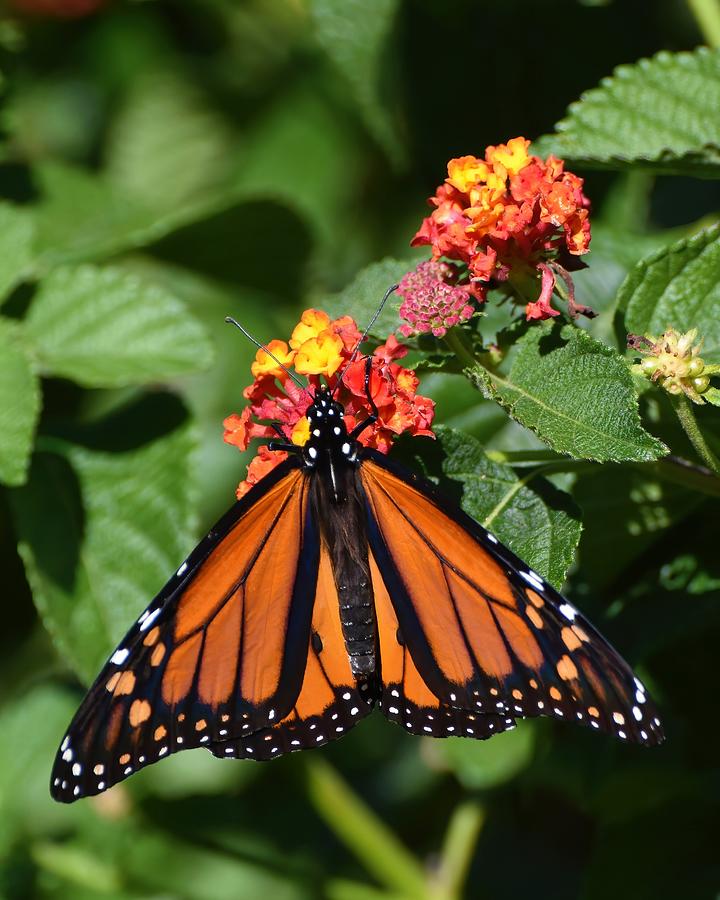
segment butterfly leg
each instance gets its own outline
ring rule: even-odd
[[[278,423],[272,423],[271,426],[282,439],[282,442],[272,441],[268,443],[268,449],[272,451],[284,451],[289,453],[298,454],[302,451],[298,445],[288,442],[285,434],[281,427]]]
[[[372,368],[372,357],[368,356],[366,359],[364,384],[367,400],[372,412],[371,415],[357,425],[349,435],[349,439],[356,440],[360,434],[378,420],[379,412],[371,394],[370,387],[370,380]]]

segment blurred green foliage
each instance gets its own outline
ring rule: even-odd
[[[0,552],[4,619],[0,645],[0,899],[119,898],[378,900],[382,898],[715,898],[720,895],[718,722],[714,689],[720,628],[720,569],[716,546],[719,480],[702,467],[666,396],[630,376],[624,333],[699,328],[708,361],[718,362],[718,258],[720,54],[712,49],[684,53],[713,35],[720,12],[715,1],[448,0],[162,0],[105,2],[88,15],[59,19],[46,12],[72,3],[19,1],[0,12]],[[47,782],[55,749],[88,681],[125,630],[202,533],[231,502],[243,469],[236,450],[221,442],[221,419],[242,406],[253,348],[222,323],[231,314],[263,340],[286,336],[302,308],[313,305],[366,322],[387,287],[423,256],[408,246],[447,160],[520,134],[536,140],[537,151],[559,153],[584,177],[594,205],[592,253],[576,280],[578,299],[601,313],[585,328],[512,325],[509,308],[490,303],[479,332],[512,348],[506,368],[479,365],[473,346],[418,345],[412,357],[437,404],[438,442],[406,441],[397,452],[424,470],[541,572],[572,595],[647,680],[664,714],[669,741],[651,752],[549,721],[527,723],[488,742],[420,740],[374,716],[336,745],[266,765],[216,760],[197,750],[172,757],[99,798],[64,807],[50,801]],[[720,450],[719,414],[710,406],[696,409],[697,428],[711,454]],[[378,337],[397,327],[397,306],[390,303],[376,327]]]

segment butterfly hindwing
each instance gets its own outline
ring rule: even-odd
[[[413,734],[436,737],[461,736],[484,739],[515,727],[515,720],[507,714],[493,713],[486,714],[476,710],[461,709],[441,701],[429,688],[419,673],[408,647],[404,641],[389,593],[374,557],[370,555],[370,568],[378,627],[379,659],[379,706],[386,717]]]
[[[51,795],[67,803],[81,796],[96,794],[148,764],[178,750],[207,745],[263,728],[285,717],[293,708],[303,679],[319,560],[320,532],[308,505],[308,478],[292,460],[276,470],[244,498],[213,529],[148,607],[108,661],[74,718],[58,752],[51,778]]]
[[[657,713],[645,689],[619,655],[579,612],[483,528],[442,499],[433,486],[414,476],[410,476],[378,454],[366,451],[360,472],[368,506],[368,532],[371,551],[392,604],[400,634],[424,683],[444,706],[508,718],[547,715],[579,722],[641,744],[657,744],[663,737]]]
[[[373,707],[372,685],[367,682],[355,683],[341,628],[338,596],[327,547],[322,545],[316,591],[313,608],[311,632],[307,645],[307,660],[301,689],[292,708],[284,718],[275,724],[234,740],[213,743],[208,747],[214,755],[223,758],[249,758],[261,760],[274,759],[286,753],[320,746],[340,738],[361,719],[369,714]]]

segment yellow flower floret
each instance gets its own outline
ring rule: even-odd
[[[291,439],[292,443],[298,446],[304,446],[310,438],[310,426],[307,416],[303,416],[294,426],[291,435]]]
[[[304,311],[298,324],[293,331],[290,340],[290,347],[297,350],[306,342],[318,336],[329,328],[330,324],[330,317],[324,312],[313,309],[309,309]]]
[[[492,164],[495,173],[504,179],[508,175],[515,175],[531,161],[527,151],[531,142],[523,137],[512,138],[508,143],[488,147],[486,154],[488,162]],[[497,170],[502,166],[502,171]]]
[[[484,182],[490,171],[489,165],[474,156],[465,156],[450,160],[447,167],[448,173],[447,182],[459,190],[465,193],[474,185],[480,182]]]
[[[295,359],[295,368],[298,373],[306,375],[323,375],[328,378],[335,374],[342,364],[344,359],[342,354],[344,347],[342,339],[337,335],[328,330],[321,333],[317,336],[305,341],[298,349]]]
[[[267,349],[277,359],[273,359],[265,349],[259,349],[256,354],[255,360],[251,366],[251,371],[254,379],[264,375],[280,376],[282,372],[282,367],[277,363],[281,363],[288,368],[293,362],[295,356],[295,352],[289,349],[287,343],[281,340],[273,340],[267,345]]]

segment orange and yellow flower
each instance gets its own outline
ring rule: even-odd
[[[583,179],[564,169],[563,161],[551,156],[544,160],[529,153],[530,141],[518,136],[503,144],[486,147],[484,159],[466,155],[449,161],[446,179],[429,201],[434,210],[425,219],[412,241],[413,246],[430,245],[434,261],[444,258],[466,264],[471,281],[482,282],[513,280],[514,270],[525,274],[529,267],[536,270],[542,285],[540,298],[526,306],[527,319],[541,319],[555,314],[548,302],[555,284],[552,265],[557,259],[566,270],[573,267],[572,258],[588,252],[590,240],[589,202],[583,191]],[[548,296],[548,278],[542,264],[550,264],[553,282]]]
[[[345,424],[349,431],[370,414],[365,385],[365,357],[349,362],[362,336],[351,316],[346,316],[333,320],[324,312],[312,309],[304,312],[289,341],[271,341],[267,348],[287,367],[308,378],[308,390],[303,389],[263,351],[258,351],[252,370],[255,381],[242,392],[249,403],[240,415],[232,414],[224,420],[224,441],[246,451],[252,439],[272,440],[280,438],[271,423],[279,426],[289,442],[302,447],[309,438],[309,425],[306,413],[315,389],[323,382],[329,385],[345,410]],[[407,349],[392,335],[373,353],[369,390],[379,414],[377,422],[362,433],[359,440],[365,445],[387,453],[393,440],[402,433],[433,436],[431,428],[434,412],[434,401],[417,394],[419,382],[414,372],[396,362],[407,354]],[[242,496],[274,467],[288,457],[286,451],[272,451],[264,443],[249,465],[247,477],[238,488],[238,497]]]

